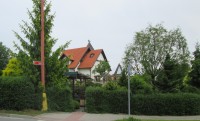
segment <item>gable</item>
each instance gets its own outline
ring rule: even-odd
[[[81,48],[71,49],[64,51],[64,55],[68,57],[69,57],[69,58],[71,61],[70,66],[69,64],[68,68],[76,68],[81,60],[88,50],[90,48],[86,47]]]
[[[120,64],[119,63],[115,71],[114,75],[120,75],[122,72],[122,68]]]
[[[80,64],[78,68],[80,69],[87,68],[92,68],[97,60],[99,56],[103,51],[102,49],[98,50],[92,50],[88,53],[87,54],[83,59],[83,60]]]

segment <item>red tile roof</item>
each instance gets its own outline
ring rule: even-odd
[[[64,51],[63,54],[68,57],[71,61],[70,66],[69,64],[68,68],[73,69],[74,69],[78,66],[79,69],[90,68],[92,68],[97,60],[100,54],[102,54],[104,59],[107,60],[104,52],[102,49],[97,50],[93,50],[93,48],[90,44],[89,46],[80,48],[70,49]],[[80,62],[80,66],[79,64]]]
[[[71,63],[68,67],[69,68],[73,69],[77,67],[79,63],[89,48],[87,47],[82,47],[84,48],[79,48],[71,49],[64,51],[65,56],[69,57],[72,62]]]
[[[100,49],[98,50],[92,50],[88,53],[87,54],[83,59],[83,60],[80,64],[78,68],[80,69],[87,68],[92,68],[97,60],[99,56],[103,51],[104,50]]]

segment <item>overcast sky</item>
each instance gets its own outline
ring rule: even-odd
[[[95,49],[104,49],[106,55],[111,65],[113,72],[117,66],[122,60],[127,43],[128,44],[133,41],[134,33],[144,29],[150,24],[154,25],[159,23],[163,23],[164,27],[169,30],[177,27],[181,29],[183,34],[187,40],[189,50],[192,52],[194,51],[195,43],[200,41],[200,0],[52,0],[52,13],[56,12],[56,17],[54,22],[54,26],[52,36],[59,39],[54,47],[56,48],[66,42],[72,40],[68,48],[75,48],[82,47],[86,46],[89,39]],[[27,13],[27,9],[32,10],[32,0],[0,0],[0,41],[6,46],[14,50],[13,41],[20,43],[15,37],[13,33],[13,30],[20,33],[19,24],[22,24],[22,20],[29,21]]]

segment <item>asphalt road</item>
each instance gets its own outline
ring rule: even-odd
[[[5,117],[7,116],[3,117],[5,116],[0,116],[0,121],[41,121],[39,120],[34,119],[30,118],[25,118],[11,117]]]

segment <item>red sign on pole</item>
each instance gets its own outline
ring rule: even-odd
[[[36,65],[41,65],[41,61],[33,61],[33,64]]]

